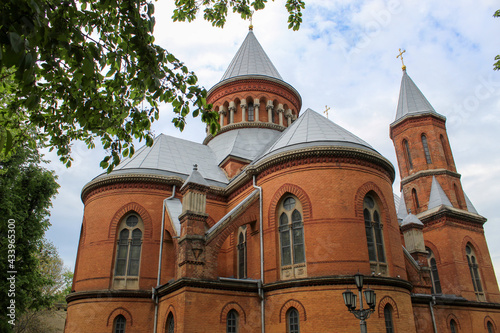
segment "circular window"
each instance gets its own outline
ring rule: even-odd
[[[126,220],[126,225],[129,227],[135,227],[138,223],[138,217],[134,215],[130,215]]]
[[[296,201],[295,200],[293,197],[290,197],[286,198],[283,205],[286,210],[290,210],[294,208],[295,206]]]

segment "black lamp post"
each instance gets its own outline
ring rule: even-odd
[[[357,296],[353,292],[348,289],[343,293],[344,302],[347,307],[349,312],[353,313],[356,318],[360,320],[360,325],[361,333],[367,333],[366,319],[368,319],[372,312],[374,312],[376,300],[376,296],[374,290],[368,288],[363,291],[366,302],[368,306],[368,309],[363,309],[363,298],[362,293],[364,276],[358,272],[358,273],[354,275],[355,283],[358,290],[359,299],[360,304],[360,308],[356,311],[356,300]]]

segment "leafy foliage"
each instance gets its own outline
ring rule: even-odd
[[[197,76],[172,54],[154,43],[153,31],[155,23],[153,2],[148,0],[78,0],[5,0],[0,3],[0,80],[8,79],[3,85],[7,99],[3,100],[1,106],[4,119],[0,119],[0,150],[7,152],[12,145],[27,138],[32,142],[52,147],[68,167],[71,163],[71,141],[82,139],[90,149],[95,146],[94,140],[99,139],[109,154],[100,164],[110,172],[121,158],[134,155],[133,139],[144,140],[148,146],[152,144],[151,124],[159,118],[159,103],[166,102],[172,104],[175,115],[172,123],[182,131],[186,117],[189,113],[207,123],[212,134],[218,130],[217,114],[210,111],[211,106],[206,103],[206,90],[197,84]],[[224,26],[229,7],[246,19],[251,13],[251,8],[257,10],[265,8],[266,0],[257,0],[251,3],[246,0],[175,0],[176,8],[173,15],[174,21],[194,20],[199,9],[203,6],[204,18],[217,26]],[[286,7],[289,12],[289,27],[297,30],[302,20],[301,13],[304,3],[300,0],[287,0]],[[28,134],[17,129],[14,124],[28,124],[35,130]]]
[[[43,236],[50,224],[48,220],[51,199],[57,192],[59,186],[56,182],[54,174],[40,166],[41,158],[36,149],[23,145],[12,152],[10,156],[0,161],[0,215],[2,219],[0,226],[0,260],[2,264],[0,272],[0,287],[2,295],[0,302],[1,309],[6,309],[11,299],[15,299],[16,317],[20,315],[28,309],[36,309],[48,305],[52,298],[44,289],[47,285],[51,285],[51,280],[47,274],[43,274],[41,262],[42,256]],[[15,239],[15,259],[8,256],[8,247],[11,234],[8,225],[9,220],[14,220]],[[7,311],[1,311],[0,331],[8,332],[11,327],[7,322]],[[7,295],[11,290],[8,278],[12,275],[7,271],[16,271],[14,297]]]
[[[494,70],[500,70],[500,55],[496,55],[498,56],[495,56],[495,60],[496,62],[494,64]],[[500,10],[497,10],[494,14],[493,16],[496,17],[500,17]]]

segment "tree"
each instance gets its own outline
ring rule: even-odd
[[[494,64],[494,70],[500,70],[500,55],[497,55],[495,58],[496,62]],[[497,10],[494,14],[493,16],[496,17],[500,17],[500,10]]]
[[[217,114],[210,111],[211,106],[206,103],[206,90],[198,85],[196,75],[171,53],[154,43],[153,31],[155,23],[153,2],[149,0],[108,0],[104,1],[86,0],[4,0],[0,4],[0,81],[12,76],[13,84],[9,86],[10,99],[5,104],[6,114],[14,118],[0,119],[0,149],[8,150],[8,143],[29,141],[53,148],[68,167],[71,163],[71,142],[82,139],[90,149],[95,147],[94,140],[99,139],[109,154],[100,164],[109,171],[124,157],[134,155],[133,139],[144,140],[148,146],[152,144],[151,124],[159,118],[159,103],[166,102],[171,104],[176,115],[172,122],[182,131],[186,117],[190,112],[195,117],[199,115],[213,133],[218,130]],[[174,21],[194,20],[198,11],[203,10],[204,18],[217,26],[223,27],[230,7],[244,19],[251,15],[251,9],[258,10],[263,9],[267,0],[257,0],[251,3],[246,0],[175,0],[176,7],[173,16]],[[289,12],[289,28],[299,29],[303,0],[287,0],[286,7]],[[17,124],[28,124],[36,133],[25,133],[12,125]]]
[[[28,309],[37,309],[50,303],[51,297],[43,290],[46,286],[52,284],[50,278],[42,273],[41,267],[43,248],[42,240],[45,232],[50,224],[48,218],[51,205],[51,198],[57,193],[58,185],[54,174],[41,166],[42,160],[37,150],[27,145],[21,145],[8,156],[0,161],[0,215],[2,219],[0,226],[0,287],[1,291],[0,304],[2,310],[0,316],[0,332],[8,332],[12,327],[8,322],[13,319],[12,312],[16,319]],[[15,310],[11,312],[9,307]]]

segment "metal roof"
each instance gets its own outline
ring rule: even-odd
[[[395,121],[397,121],[406,116],[411,115],[426,113],[433,113],[439,115],[413,81],[404,70],[401,85],[399,99]]]
[[[181,215],[182,211],[182,203],[179,199],[175,198],[171,198],[173,199],[166,200],[166,209],[173,227],[173,229],[176,233],[177,234],[171,236],[180,236],[181,232],[181,227],[179,219],[179,215]]]
[[[479,214],[468,197],[464,191],[465,202],[466,201],[467,210],[472,213]]]
[[[273,64],[256,38],[252,30],[250,30],[241,46],[234,57],[225,73],[221,79],[221,81],[240,76],[255,75],[261,75],[271,77],[281,80],[283,79]]]
[[[436,180],[435,176],[433,176],[430,195],[429,200],[428,207],[427,209],[429,210],[442,205],[453,207],[445,192],[444,191],[437,180]]]
[[[338,146],[359,148],[373,152],[379,153],[367,143],[347,130],[336,124],[311,109],[307,109],[297,120],[282,133],[275,143],[270,146],[258,160],[286,151],[303,148],[317,146]]]
[[[399,202],[396,206],[397,210],[397,218],[402,220],[409,215],[406,207],[406,204],[404,198],[403,192],[401,190],[401,196]]]
[[[402,226],[410,224],[424,225],[423,224],[418,218],[418,217],[411,213],[410,213],[402,220],[401,225]]]

